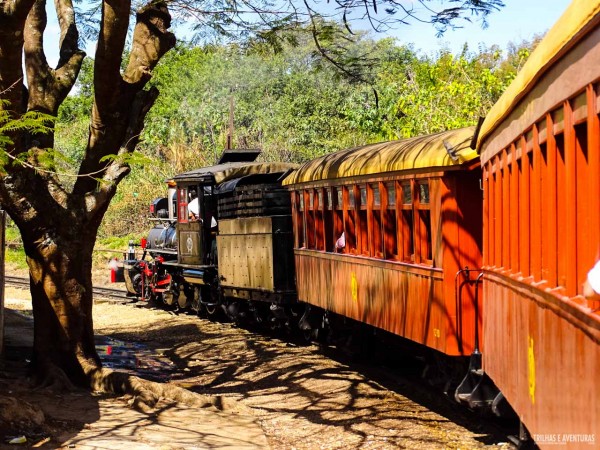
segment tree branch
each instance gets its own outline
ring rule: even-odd
[[[130,0],[103,0],[101,24],[94,67],[94,88],[95,92],[94,111],[98,115],[92,120],[103,122],[107,114],[113,113],[115,103],[119,101],[119,88],[121,77],[120,70],[122,55],[125,44],[129,24]]]
[[[166,52],[175,46],[176,40],[174,35],[168,31],[171,20],[166,4],[163,2],[158,2],[150,4],[138,11],[136,18],[136,26],[134,31],[132,48],[129,63],[123,77],[124,81],[130,84],[137,85],[140,83],[145,84],[151,76],[151,71]]]
[[[46,96],[46,92],[51,82],[50,68],[46,59],[43,46],[43,34],[47,24],[47,18],[45,8],[45,0],[36,0],[27,18],[24,33],[24,41],[25,63],[28,85],[31,88],[28,103],[28,109],[41,111],[46,113],[51,112],[51,105],[49,105]]]
[[[79,174],[94,173],[100,171],[98,177],[108,182],[99,187],[94,179],[81,177],[76,182],[73,192],[80,195],[87,195],[98,188],[101,196],[111,198],[118,182],[128,173],[129,169],[127,165],[120,166],[101,161],[104,156],[133,152],[143,125],[143,120],[158,95],[157,90],[142,91],[151,76],[151,71],[166,52],[175,45],[175,36],[168,31],[170,24],[170,15],[165,3],[160,1],[152,3],[138,11],[129,63],[123,77],[114,78],[115,64],[120,65],[120,50],[113,48],[110,55],[99,49],[97,53],[96,68],[104,66],[98,60],[99,54],[109,66],[108,72],[95,70],[95,98],[88,147]],[[107,23],[107,28],[103,28],[104,37],[102,47],[105,47],[110,40],[111,29]],[[109,21],[110,15],[115,13],[106,5],[103,11],[103,23]],[[101,201],[96,201],[93,210],[101,208]]]
[[[68,62],[74,54],[80,51],[78,44],[79,35],[75,20],[75,14],[72,2],[71,0],[55,0],[55,7],[59,24],[61,30],[59,43],[60,49],[60,57],[57,68],[61,67],[68,63]]]

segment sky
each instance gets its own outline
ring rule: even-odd
[[[482,29],[480,22],[466,23],[463,28],[454,30],[449,29],[441,38],[436,37],[436,31],[430,24],[414,23],[409,26],[402,26],[388,34],[395,37],[403,44],[413,43],[416,49],[428,54],[444,49],[449,49],[454,53],[460,53],[466,41],[471,50],[477,50],[480,43],[487,47],[497,43],[504,50],[509,42],[519,42],[532,39],[534,35],[545,33],[557,20],[569,4],[571,0],[504,0],[505,7],[491,14],[488,18],[488,29]],[[54,17],[53,10],[48,12],[49,21],[45,36],[45,45],[48,62],[54,67],[58,59],[57,37],[59,33],[59,29]],[[90,42],[85,49],[89,56],[93,56],[95,44]],[[52,2],[48,2],[49,8],[53,7]],[[180,34],[175,30],[176,35]]]
[[[402,43],[414,43],[416,49],[429,53],[448,48],[454,53],[460,53],[465,42],[469,45],[470,50],[476,50],[481,42],[487,47],[497,43],[504,50],[509,42],[520,42],[524,40],[530,40],[537,34],[543,34],[555,23],[570,3],[570,0],[504,0],[505,7],[488,16],[488,28],[482,30],[480,22],[467,23],[462,29],[448,30],[440,39],[435,36],[436,32],[432,26],[427,24],[414,24],[409,27],[403,27],[394,34]]]

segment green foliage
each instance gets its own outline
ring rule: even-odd
[[[165,194],[165,180],[177,173],[215,163],[227,142],[230,99],[235,103],[235,125],[233,147],[263,149],[263,159],[301,162],[337,150],[373,142],[407,137],[475,124],[480,116],[484,116],[523,64],[535,42],[511,45],[506,53],[495,47],[469,51],[467,46],[459,56],[444,51],[431,55],[421,55],[410,46],[400,46],[392,39],[373,40],[363,33],[349,46],[350,56],[368,55],[369,67],[363,67],[362,77],[370,83],[358,83],[324,61],[316,52],[310,34],[297,32],[275,50],[260,39],[237,44],[198,47],[182,45],[167,54],[155,69],[151,82],[161,93],[149,114],[138,150],[127,162],[132,166],[131,174],[121,183],[104,220],[99,237],[142,235],[147,231],[147,207],[152,199]],[[86,144],[88,120],[92,97],[91,84],[86,81],[93,71],[92,60],[87,60],[81,86],[60,111],[56,147],[73,162],[78,161]]]
[[[32,134],[45,134],[51,132],[54,122],[54,117],[46,114],[35,111],[30,111],[15,118],[11,112],[9,102],[0,98],[0,174],[4,174],[3,168],[12,161],[7,151],[13,143],[11,136],[23,131],[27,131]],[[21,156],[14,161],[22,164]]]
[[[25,254],[23,247],[14,248],[12,247],[7,247],[5,251],[5,262],[15,268],[21,270],[28,270],[28,267]]]

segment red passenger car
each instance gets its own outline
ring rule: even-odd
[[[588,271],[600,257],[600,130],[598,113],[600,109],[600,1],[580,0],[573,3],[540,44],[512,84],[486,118],[478,138],[483,168],[484,198],[484,368],[519,415],[538,444],[543,448],[565,440],[570,446],[589,448],[589,439],[600,441],[600,303],[583,299],[582,288]]]
[[[474,282],[481,264],[482,241],[481,230],[482,200],[479,160],[475,151],[470,148],[474,129],[469,128],[403,140],[376,144],[342,151],[308,162],[284,181],[292,192],[297,287],[299,300],[327,311],[377,327],[450,355],[469,355],[475,349],[475,335],[478,322]]]

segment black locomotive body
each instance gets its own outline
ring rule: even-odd
[[[296,303],[290,195],[281,185],[282,177],[295,166],[282,163],[260,163],[249,161],[249,151],[229,152],[217,165],[198,169],[177,175],[169,183],[169,198],[155,200],[151,208],[152,220],[156,222],[143,246],[144,252],[142,259],[127,261],[125,278],[129,293],[144,300],[190,308],[209,315],[224,311],[231,319],[238,320],[250,317],[258,321],[270,321],[274,326],[286,323],[290,308]]]

